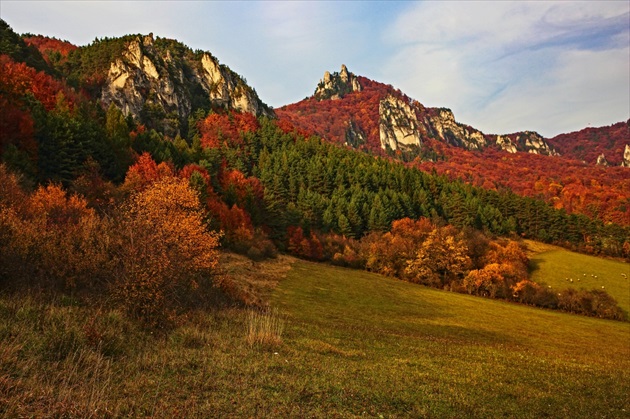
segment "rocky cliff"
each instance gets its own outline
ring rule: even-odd
[[[420,103],[411,99],[391,86],[372,81],[349,72],[343,64],[339,73],[326,72],[317,87],[313,96],[316,101],[332,100],[337,103],[331,106],[339,108],[339,112],[332,112],[333,116],[346,117],[349,105],[344,97],[352,92],[363,92],[349,99],[356,108],[354,114],[364,113],[378,106],[378,140],[367,138],[366,142],[371,145],[372,151],[377,143],[382,151],[418,151],[422,148],[424,140],[434,138],[450,145],[468,150],[482,150],[491,146],[510,153],[524,152],[547,155],[558,155],[557,151],[540,135],[530,131],[506,135],[488,135],[470,126],[457,122],[452,111],[446,108],[426,108]],[[362,122],[354,121],[353,131],[364,132],[375,132],[364,119]],[[330,138],[336,142],[342,142],[355,146],[353,141]],[[291,119],[300,119],[296,115],[292,115]],[[322,132],[331,132],[324,128]],[[336,125],[331,119],[330,124]]]
[[[152,120],[166,135],[175,136],[178,132],[180,123],[188,118],[192,112],[198,108],[218,108],[231,109],[256,115],[272,115],[272,111],[261,101],[254,89],[247,85],[244,79],[224,65],[220,65],[217,59],[207,52],[193,52],[174,41],[154,39],[153,35],[135,37],[126,43],[122,53],[111,62],[102,90],[101,99],[106,107],[113,103],[127,115],[131,115],[141,121]]]
[[[425,123],[428,130],[445,142],[451,145],[464,148],[468,150],[480,150],[487,146],[487,142],[482,132],[468,126],[456,122],[453,114],[450,109],[441,108],[436,110],[433,115],[425,119]]]
[[[624,149],[623,158],[621,165],[623,167],[630,167],[630,145],[626,144]]]
[[[409,104],[400,99],[391,95],[380,101],[379,108],[379,128],[381,148],[385,150],[389,149],[395,151],[400,149],[407,151],[415,147],[421,147],[420,128],[416,114]]]

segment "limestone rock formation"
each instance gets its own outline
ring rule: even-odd
[[[254,91],[245,84],[240,77],[224,66],[220,66],[217,60],[206,52],[202,57],[201,62],[201,70],[199,75],[203,88],[208,92],[211,101],[216,104],[243,112],[259,115],[263,112],[259,103],[260,101]]]
[[[524,131],[526,132],[519,133],[517,138],[517,142],[520,147],[520,150],[535,154],[547,155],[551,156],[558,155],[558,152],[541,136],[537,133],[532,131]]]
[[[152,34],[144,37],[138,36],[129,41],[120,57],[115,58],[111,64],[101,94],[102,101],[106,107],[113,103],[122,110],[125,115],[130,115],[141,121],[148,119],[161,121],[162,126],[155,127],[172,137],[178,133],[180,121],[185,121],[199,103],[205,103],[207,107],[232,109],[257,115],[272,115],[273,113],[259,98],[254,90],[239,76],[208,53],[203,53],[200,58],[194,54],[166,48],[158,48]]]
[[[508,136],[497,135],[496,138],[496,143],[497,145],[500,149],[510,153],[516,153],[518,150],[511,140]]]
[[[475,129],[456,122],[453,114],[450,109],[440,108],[435,116],[429,117],[429,123],[435,134],[444,141],[452,145],[464,148],[468,150],[478,150],[483,148],[488,144],[482,132]]]
[[[358,147],[366,142],[366,138],[365,134],[355,122],[351,120],[346,123],[347,129],[346,127],[345,140],[345,144],[354,148]]]
[[[122,110],[124,114],[129,114],[139,119],[142,113],[153,107],[159,107],[164,114],[189,115],[191,111],[190,99],[182,92],[176,88],[176,83],[181,84],[184,78],[182,69],[177,69],[171,74],[165,71],[159,72],[158,65],[162,69],[163,65],[154,48],[154,40],[152,34],[144,37],[138,37],[131,41],[121,56],[111,63],[107,78],[102,91],[102,100],[106,107],[113,103]],[[170,135],[175,134],[166,126],[165,132]]]
[[[605,167],[609,166],[609,164],[605,157],[604,152],[597,157],[596,165],[599,166],[605,166]]]
[[[385,99],[380,101],[379,110],[379,127],[381,148],[395,150],[401,149],[406,150],[410,149],[414,146],[418,147],[422,144],[419,132],[419,125],[416,114],[409,104],[402,100],[390,95]]]
[[[323,78],[319,83],[313,96],[318,100],[333,99],[331,100],[339,99],[351,92],[357,92],[362,90],[362,87],[354,74],[349,72],[348,71],[346,66],[342,64],[341,68],[341,72],[331,74],[330,72],[326,71]]]
[[[623,160],[621,164],[622,167],[630,167],[630,145],[626,144],[625,147],[623,155]]]

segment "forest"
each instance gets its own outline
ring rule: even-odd
[[[96,41],[90,46],[75,49],[33,36],[16,37],[4,22],[0,54],[0,283],[9,289],[30,286],[105,295],[151,326],[168,324],[182,307],[218,289],[238,299],[238,291],[215,275],[218,249],[224,248],[247,255],[254,261],[273,257],[280,252],[367,270],[434,287],[620,320],[626,316],[604,290],[558,296],[528,280],[527,258],[520,240],[526,238],[555,244],[586,253],[628,259],[630,255],[630,227],[620,219],[602,220],[590,210],[574,211],[583,193],[575,191],[571,209],[548,200],[568,194],[552,194],[549,180],[541,179],[537,194],[525,193],[506,181],[486,185],[477,174],[469,175],[459,168],[465,164],[454,151],[447,167],[430,163],[406,164],[395,158],[357,151],[322,139],[282,118],[259,117],[199,102],[173,138],[159,128],[160,113],[143,113],[139,119],[125,114],[113,104],[104,109],[96,94],[107,65],[126,39]],[[616,171],[607,189],[623,197],[624,191],[615,189]]]

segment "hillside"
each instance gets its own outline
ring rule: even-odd
[[[433,138],[450,145],[468,150],[483,150],[487,148],[495,148],[510,152],[522,151],[546,155],[557,155],[556,151],[536,132],[525,132],[506,135],[486,135],[474,128],[457,122],[451,110],[446,108],[428,108],[393,87],[355,75],[342,65],[341,71],[331,74],[327,71],[312,96],[300,102],[283,107],[278,110],[278,117],[286,119],[299,129],[313,132],[333,142],[357,147],[365,144],[364,150],[381,155],[405,155],[409,158],[424,153],[423,149],[432,148],[424,142]]]
[[[627,168],[595,166],[559,156],[553,146],[533,131],[494,137],[457,122],[447,108],[426,108],[393,88],[348,72],[326,73],[311,99],[275,112],[260,99],[252,86],[208,51],[194,51],[179,42],[150,34],[98,39],[83,47],[33,34],[17,35],[0,19],[0,416],[17,417],[182,417],[469,416],[473,417],[620,416],[629,410],[628,314],[606,290],[552,289],[530,271],[525,238],[593,254],[630,260],[630,237]],[[569,272],[556,264],[586,261],[563,254],[536,259],[541,272]],[[590,273],[608,275],[612,268],[593,262]],[[623,291],[623,284],[610,288],[613,295]]]
[[[344,129],[347,147],[314,137],[293,124],[280,109],[275,119],[246,82],[208,52],[193,51],[176,41],[148,35],[96,40],[88,46],[71,49],[67,43],[29,35],[22,39],[5,26],[8,41],[2,44],[0,106],[2,175],[20,191],[21,202],[14,193],[6,194],[2,209],[9,234],[2,244],[7,249],[5,266],[17,269],[11,276],[22,277],[20,260],[32,260],[33,270],[62,272],[46,254],[46,233],[76,242],[68,248],[85,246],[104,258],[121,259],[121,247],[134,252],[133,240],[112,229],[108,221],[129,222],[130,201],[147,191],[163,194],[163,188],[177,188],[185,200],[197,196],[199,216],[213,235],[212,242],[258,259],[274,255],[278,250],[314,260],[330,260],[442,288],[513,298],[510,289],[527,280],[515,239],[519,236],[554,243],[588,253],[627,257],[629,251],[627,222],[627,181],[622,181],[624,168],[598,168],[597,174],[608,178],[600,184],[585,174],[571,177],[572,184],[545,177],[546,163],[561,158],[532,132],[492,139],[455,121],[449,110],[426,108],[391,87],[356,76],[343,67],[341,73],[326,74],[309,103],[312,108],[305,116],[325,119],[332,129]],[[81,209],[73,222],[90,219],[121,241],[106,241],[101,248],[69,230],[66,218],[53,215],[58,211],[73,213],[77,202]],[[420,267],[439,247],[440,239],[456,241],[463,253],[460,269],[454,274],[437,265],[428,270]],[[41,249],[32,252],[19,243],[41,240]],[[386,261],[377,254],[392,248],[401,251]],[[338,110],[352,119],[345,124],[334,124]],[[482,176],[493,161],[497,163],[493,176]],[[44,63],[42,72],[27,63]],[[98,269],[78,263],[73,269]],[[518,179],[525,188],[510,187]],[[74,283],[58,274],[60,283]],[[412,161],[405,166],[396,157]],[[421,231],[410,235],[418,224]]]
[[[562,155],[592,164],[597,164],[613,166],[622,166],[629,167],[630,159],[630,119],[629,121],[616,123],[610,126],[597,128],[591,127],[575,132],[558,135],[548,140]]]
[[[280,281],[270,299],[276,314],[263,315],[278,326],[257,328],[252,312],[235,308],[194,312],[166,337],[156,337],[140,330],[119,312],[82,304],[69,297],[43,302],[31,297],[0,295],[0,414],[8,416],[87,416],[95,413],[102,416],[270,416],[347,417],[362,416],[499,417],[623,417],[630,407],[629,324],[565,314],[434,290],[368,273],[297,261]],[[277,265],[258,265],[257,273],[284,270],[282,261]],[[258,343],[249,339],[252,328],[258,331]],[[226,265],[226,269],[238,274],[238,266]],[[260,275],[259,287],[269,280]]]
[[[341,72],[331,74],[327,72],[312,96],[300,102],[282,107],[276,111],[279,118],[308,133],[314,133],[329,141],[376,155],[390,155],[408,161],[425,171],[434,170],[488,189],[509,188],[521,195],[540,198],[570,213],[583,213],[606,221],[627,224],[630,216],[627,198],[630,194],[627,171],[619,168],[625,162],[624,148],[628,143],[628,123],[615,124],[611,127],[591,128],[583,132],[561,135],[549,141],[532,131],[500,135],[488,135],[474,128],[456,121],[452,112],[445,108],[428,108],[393,87],[351,74],[344,65]],[[609,169],[593,168],[598,156],[603,153],[610,157]]]

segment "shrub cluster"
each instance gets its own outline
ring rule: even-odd
[[[185,307],[200,294],[198,290],[212,288],[212,277],[218,261],[219,234],[207,231],[197,195],[188,185],[188,181],[168,173],[158,176],[154,181],[132,190],[127,200],[106,216],[98,215],[81,196],[70,195],[57,185],[42,186],[29,195],[20,186],[18,177],[8,172],[4,166],[0,166],[0,280],[3,286],[16,288],[30,286],[68,291],[82,291],[95,295],[104,294],[151,327],[163,327],[169,325],[175,313]]]

